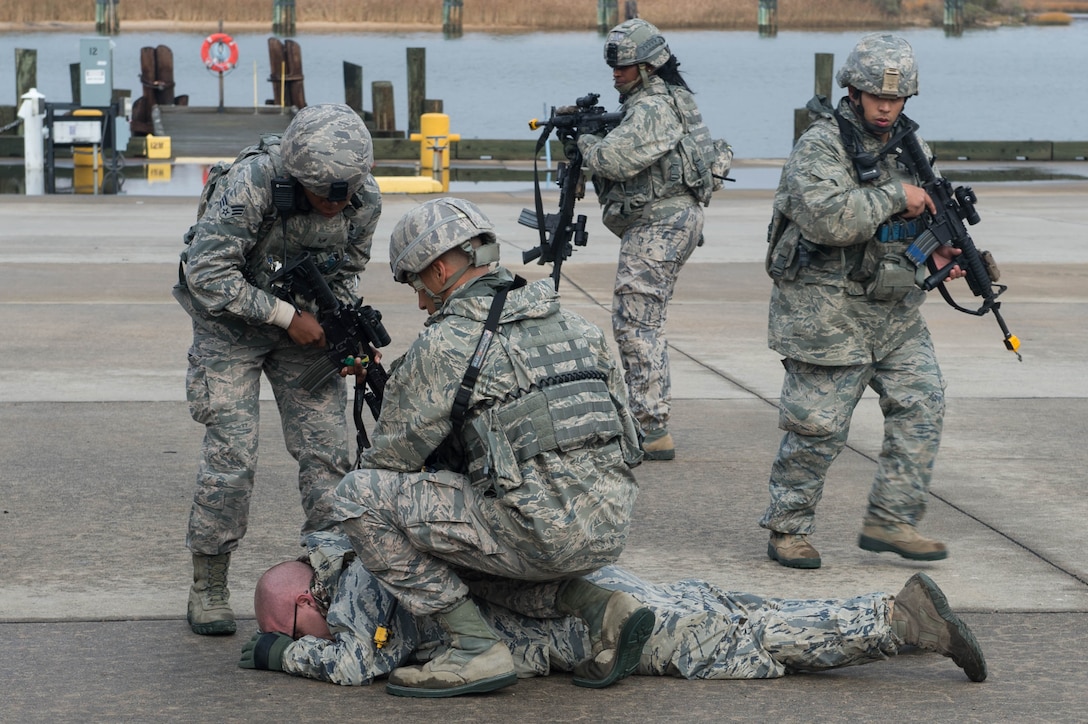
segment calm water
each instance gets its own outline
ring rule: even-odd
[[[453,131],[467,138],[535,138],[526,121],[590,91],[598,92],[609,109],[617,106],[609,69],[602,60],[602,38],[594,32],[499,34],[470,33],[458,39],[444,39],[440,33],[304,34],[295,37],[302,49],[307,102],[343,102],[342,61],[363,66],[365,108],[371,109],[370,82],[386,79],[394,83],[398,127],[406,127],[406,47],[426,48],[427,97],[443,99]],[[941,29],[899,30],[912,44],[919,59],[921,94],[909,102],[907,112],[921,124],[923,137],[937,140],[1088,140],[1088,16],[1064,27],[1016,27],[970,31],[959,37],[946,37]],[[813,95],[814,54],[834,53],[836,71],[862,32],[781,32],[775,38],[760,38],[756,32],[674,31],[666,34],[713,133],[731,141],[739,158],[786,157],[792,140],[792,113]],[[198,54],[205,35],[176,33],[130,33],[114,37],[114,87],[139,91],[139,49],[145,46],[168,45],[174,52],[176,93],[190,95],[190,106],[218,106],[218,76],[205,70]],[[35,48],[38,53],[38,87],[51,101],[71,102],[69,64],[79,62],[79,33],[0,34],[0,103],[14,103],[14,48]],[[250,107],[272,97],[266,33],[235,35],[240,52],[239,67],[225,77],[225,104]]]

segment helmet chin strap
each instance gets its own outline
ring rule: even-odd
[[[639,78],[628,83],[613,86],[620,94],[620,102],[623,102],[626,98],[632,92],[640,85],[644,85],[648,84],[649,76],[653,72],[647,70],[648,66],[644,63],[639,63],[637,67],[639,72]]]
[[[422,281],[418,273],[409,273],[409,280],[415,290],[424,293],[440,308],[444,302],[444,294],[453,286],[472,268],[488,265],[498,260],[498,243],[485,244],[474,248],[469,240],[460,245],[469,257],[467,263],[460,269],[449,277],[444,285],[437,291],[430,290]]]
[[[879,139],[889,131],[886,129],[880,129],[869,122],[865,115],[864,110],[861,104],[861,95],[862,91],[850,85],[848,92],[848,101],[856,117],[859,119],[864,130],[871,135]],[[905,103],[909,98],[904,99],[904,110],[905,108]]]

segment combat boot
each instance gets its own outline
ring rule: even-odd
[[[580,578],[565,581],[558,595],[558,610],[582,619],[588,625],[592,647],[593,657],[575,666],[573,684],[589,688],[604,688],[635,672],[641,657],[643,647],[653,632],[655,621],[654,613],[629,594],[618,591],[610,591]]]
[[[506,645],[484,619],[475,603],[467,599],[449,612],[435,615],[436,619],[449,635],[448,650],[422,666],[410,666],[394,669],[389,676],[386,689],[389,694],[407,697],[434,698],[452,697],[464,694],[488,692],[517,683],[517,677],[512,655]]]
[[[647,432],[642,442],[642,448],[644,455],[644,460],[655,460],[662,461],[675,459],[675,451],[673,438],[666,428],[660,428]]]
[[[938,586],[925,573],[917,573],[909,579],[901,591],[895,596],[889,621],[896,634],[904,643],[951,658],[973,682],[983,682],[987,676],[987,668],[982,650],[968,626],[952,612],[945,596]]]
[[[904,523],[889,523],[869,520],[865,522],[858,541],[858,546],[864,550],[875,552],[893,552],[907,559],[928,561],[945,559],[948,555],[947,547],[942,542],[921,536],[914,526]]]
[[[229,604],[230,593],[227,584],[227,574],[229,566],[230,553],[209,556],[195,553],[191,556],[193,560],[193,581],[188,598],[187,620],[193,632],[202,635],[228,635],[236,633],[236,624],[234,614]]]
[[[786,567],[805,569],[815,569],[821,566],[821,556],[808,540],[808,536],[804,534],[788,534],[771,531],[767,551],[768,557]]]

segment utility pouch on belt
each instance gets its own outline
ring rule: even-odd
[[[796,262],[801,241],[801,233],[797,226],[789,223],[789,218],[776,210],[768,229],[768,247],[765,262],[765,268],[770,278],[791,280],[796,277],[798,269]]]
[[[864,282],[867,278],[866,293],[868,298],[878,301],[898,301],[907,295],[911,290],[916,288],[916,265],[904,254],[910,242],[897,242],[883,243],[872,241],[866,247],[864,260],[862,266],[871,268],[871,273],[863,277],[859,274],[858,280]]]

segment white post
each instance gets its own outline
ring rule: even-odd
[[[34,87],[21,96],[21,102],[17,115],[24,120],[24,156],[26,183],[26,195],[44,195],[44,147],[45,137],[43,100],[45,96]]]

